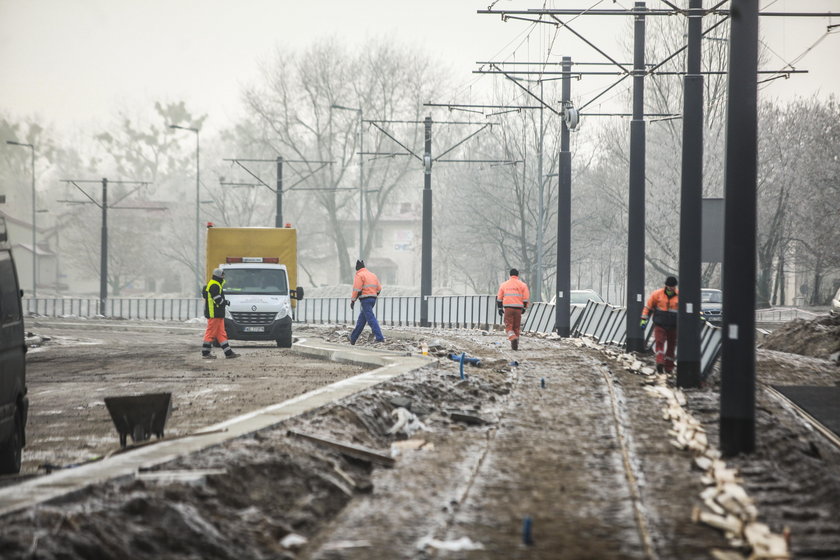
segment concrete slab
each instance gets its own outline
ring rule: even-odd
[[[140,468],[146,469],[256,431],[271,427],[287,419],[318,408],[326,404],[352,395],[375,385],[433,363],[433,358],[330,344],[317,338],[298,340],[292,348],[294,352],[327,360],[370,366],[377,368],[364,373],[309,392],[289,400],[207,427],[203,432],[180,438],[166,439],[106,458],[101,461],[27,480],[16,485],[0,489],[0,516],[64,496],[102,482],[128,477],[134,477]]]

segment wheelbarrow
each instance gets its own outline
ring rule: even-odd
[[[125,448],[129,434],[135,444],[147,441],[153,433],[157,438],[162,438],[164,434],[164,427],[171,411],[171,393],[152,393],[144,395],[108,397],[104,399],[106,407],[119,434],[121,448]]]

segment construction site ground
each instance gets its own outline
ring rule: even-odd
[[[696,453],[678,442],[673,421],[662,416],[674,378],[651,374],[652,355],[640,356],[635,368],[616,347],[610,351],[573,339],[523,337],[518,353],[511,351],[501,331],[403,328],[385,328],[386,343],[375,345],[363,335],[356,348],[400,355],[418,354],[425,344],[434,360],[416,370],[277,425],[47,503],[8,514],[0,521],[0,558],[364,558],[619,559],[745,558],[757,552],[740,533],[718,529],[702,496],[713,483]],[[31,408],[22,477],[2,479],[7,488],[29,478],[103,457],[119,448],[117,435],[103,402],[105,396],[166,391],[174,394],[165,438],[177,437],[362,373],[361,366],[320,360],[269,344],[232,342],[241,359],[200,359],[201,326],[189,324],[30,319],[26,328],[44,339],[27,356]],[[725,459],[727,467],[739,469],[733,480],[745,490],[757,519],[787,543],[792,558],[840,558],[840,451],[766,388],[771,385],[840,386],[840,367],[826,358],[758,349],[755,453]],[[684,411],[701,424],[712,454],[718,443],[719,373],[714,372],[703,388],[685,391]],[[297,325],[295,335],[349,348],[347,327]],[[351,455],[296,436],[296,432],[374,451],[367,456]],[[482,364],[461,366],[447,356],[465,353]]]

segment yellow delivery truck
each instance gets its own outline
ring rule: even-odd
[[[207,227],[207,240],[206,279],[211,277],[213,269],[220,268],[225,272],[224,292],[230,303],[225,312],[225,327],[228,337],[235,340],[273,340],[281,347],[292,347],[292,316],[296,301],[303,298],[303,288],[297,286],[297,257],[296,230],[292,228],[264,228],[260,227],[232,228]]]

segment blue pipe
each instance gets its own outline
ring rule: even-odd
[[[526,516],[523,521],[523,525],[522,534],[523,544],[530,546],[534,545],[532,533],[532,519],[530,516]]]

